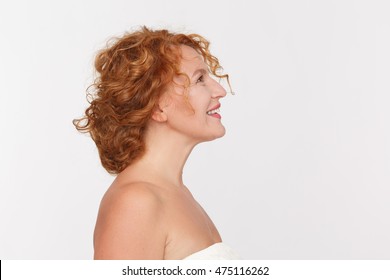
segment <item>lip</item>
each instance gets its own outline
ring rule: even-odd
[[[219,103],[217,104],[213,107],[207,110],[207,112],[213,110],[220,108],[221,104]],[[213,117],[218,119],[221,119],[221,115],[217,113],[215,113],[208,116]]]
[[[219,102],[218,104],[211,108],[207,110],[207,112],[213,110],[220,108],[221,104]]]

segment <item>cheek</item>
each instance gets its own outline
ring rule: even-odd
[[[207,110],[210,106],[210,98],[207,98],[208,95],[207,92],[201,91],[190,91],[187,97],[181,96],[176,96],[172,102],[171,112],[172,117],[175,117],[179,120],[175,120],[176,124],[179,121],[185,124],[192,126],[193,130],[198,124],[203,125],[208,122],[210,117],[207,114]]]
[[[190,104],[184,100],[184,97],[180,96],[176,96],[175,98],[171,100],[169,111],[168,113],[170,116],[176,118],[174,117],[182,118],[186,116],[188,116],[192,114],[192,112]]]
[[[194,127],[195,126],[197,126],[197,122],[199,118],[197,110],[190,103],[183,101],[181,102],[175,103],[170,109],[168,114],[168,118],[170,125],[176,129],[183,131],[185,131]]]
[[[189,98],[189,102],[191,105],[196,114],[203,115],[205,115],[207,111],[207,110],[210,106],[210,98],[207,97],[207,93],[199,92],[196,96],[192,96]]]

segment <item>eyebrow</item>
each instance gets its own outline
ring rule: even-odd
[[[195,70],[193,74],[192,73],[192,78],[197,74],[199,73],[206,74],[209,72],[204,68],[200,68],[200,69]]]

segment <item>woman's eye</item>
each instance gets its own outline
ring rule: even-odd
[[[202,75],[197,79],[196,83],[204,82],[204,75]]]

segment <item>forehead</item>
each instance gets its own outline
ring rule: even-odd
[[[207,66],[204,61],[202,56],[194,49],[188,46],[182,45],[181,48],[182,59],[180,64],[182,71],[189,72],[193,71],[199,68],[207,68]]]

